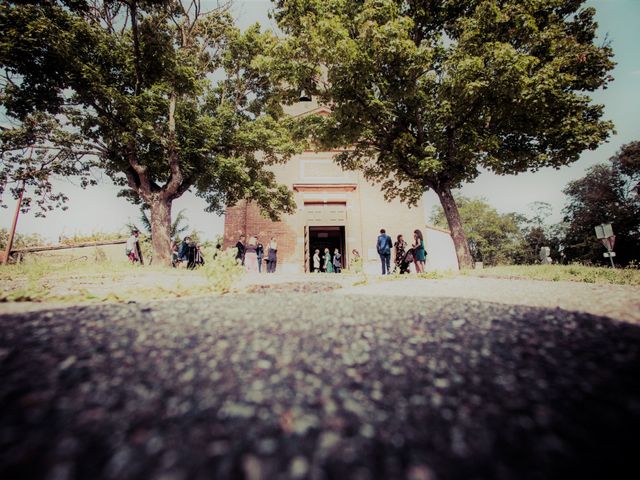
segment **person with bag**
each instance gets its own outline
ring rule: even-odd
[[[407,268],[408,266],[405,262],[405,255],[407,246],[407,242],[403,240],[403,236],[404,235],[400,234],[397,236],[397,240],[394,244],[395,252],[395,267],[394,272],[398,271],[401,274],[408,272]]]

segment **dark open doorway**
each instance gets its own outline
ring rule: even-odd
[[[345,250],[345,226],[313,226],[309,228],[309,255],[307,260],[310,267],[308,271],[313,271],[313,262],[312,258],[316,249],[319,250],[321,259],[323,258],[325,248],[329,248],[332,258],[337,247],[342,257],[341,262],[343,269],[346,261]],[[321,261],[321,265],[324,263]]]

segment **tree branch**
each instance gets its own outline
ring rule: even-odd
[[[137,20],[137,0],[132,0],[129,4],[131,12],[132,33],[134,46],[134,65],[136,77],[135,90],[135,96],[139,95],[142,84],[142,75],[140,63],[140,51],[139,34]]]
[[[170,177],[168,181],[163,188],[165,198],[173,197],[177,192],[184,179],[179,163],[179,154],[177,149],[176,140],[175,112],[177,100],[177,96],[175,90],[170,94],[169,105],[168,128],[169,129],[168,148],[169,159]]]

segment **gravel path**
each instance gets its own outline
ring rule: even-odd
[[[410,297],[340,296],[333,293],[254,294],[147,304],[110,305],[0,316],[0,478],[87,479],[237,479],[512,479],[625,478],[625,467],[637,465],[637,436],[640,426],[640,327],[582,313],[466,300],[434,299],[421,303]]]
[[[345,295],[353,294],[383,296],[410,296],[428,299],[436,297],[472,299],[506,304],[565,309],[613,318],[619,320],[640,324],[640,287],[634,286],[603,284],[596,284],[562,281],[555,282],[532,280],[462,277],[436,280],[420,279],[397,280],[377,282],[363,286],[350,286],[336,292]]]

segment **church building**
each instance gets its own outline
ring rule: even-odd
[[[312,255],[318,248],[322,254],[326,246],[333,253],[337,247],[342,255],[343,268],[348,268],[352,260],[358,256],[362,258],[364,271],[371,273],[380,273],[380,260],[376,250],[376,242],[380,229],[384,228],[395,242],[397,235],[402,234],[409,247],[413,241],[413,230],[420,229],[424,235],[427,253],[426,271],[439,270],[458,270],[458,264],[450,232],[426,225],[424,205],[421,201],[416,207],[410,208],[398,200],[386,201],[379,187],[366,181],[360,171],[343,171],[333,160],[336,151],[306,151],[291,159],[288,163],[271,167],[279,183],[286,185],[293,191],[297,208],[293,214],[283,215],[280,221],[274,222],[262,216],[256,203],[242,201],[226,210],[224,230],[224,248],[233,247],[242,233],[248,237],[255,234],[265,246],[272,236],[278,241],[278,271],[291,272],[310,272],[312,268]],[[311,101],[298,103],[290,107],[287,113],[298,116],[305,115],[325,115],[330,113],[328,108]]]

